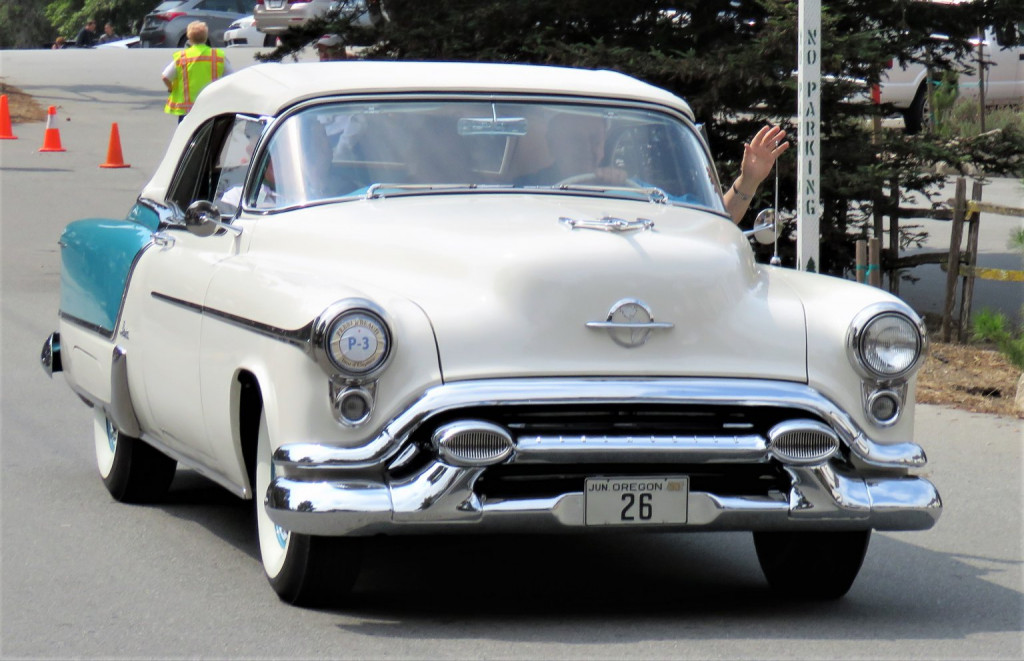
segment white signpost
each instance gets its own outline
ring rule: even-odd
[[[820,196],[820,159],[821,23],[821,0],[799,0],[798,30],[799,34],[798,92],[797,217],[798,232],[797,239],[797,270],[820,271],[819,230],[821,205]]]

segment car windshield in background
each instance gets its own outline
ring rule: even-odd
[[[540,102],[414,101],[325,104],[307,108],[285,119],[275,131],[262,157],[260,184],[251,186],[246,199],[249,208],[278,209],[332,199],[370,195],[383,196],[452,192],[520,190],[613,196],[697,206],[725,213],[712,168],[692,126],[670,114],[642,108]]]

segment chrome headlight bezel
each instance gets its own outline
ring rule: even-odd
[[[372,379],[387,367],[393,352],[393,336],[386,312],[370,300],[354,298],[336,302],[321,313],[313,323],[311,333],[311,345],[318,364],[330,377],[360,382]],[[348,355],[339,340],[347,334],[361,338],[366,348]],[[361,356],[364,351],[370,351],[366,357]]]
[[[926,355],[927,343],[927,335],[923,322],[912,310],[900,305],[888,303],[879,303],[867,307],[855,316],[848,331],[847,344],[848,357],[851,363],[861,376],[875,381],[888,383],[907,379],[919,369]],[[873,366],[866,354],[872,341],[872,332],[882,320],[893,320],[906,325],[906,329],[915,335],[913,359],[900,369],[888,373]]]

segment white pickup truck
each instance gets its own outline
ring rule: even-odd
[[[993,106],[1024,103],[1024,46],[1002,46],[998,37],[992,30],[987,30],[982,46],[984,58],[991,63],[984,75],[986,105]],[[904,67],[895,61],[880,86],[879,103],[890,103],[904,115],[907,132],[916,133],[930,121],[929,96],[927,92],[927,69],[923,64],[913,63]],[[978,99],[980,91],[977,60],[977,50],[965,63],[965,71],[961,71],[959,79],[959,92],[961,96]],[[973,73],[965,73],[968,66]]]

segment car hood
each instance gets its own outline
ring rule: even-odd
[[[252,250],[293,250],[311,267],[318,261],[380,302],[396,294],[418,304],[433,325],[444,380],[507,376],[570,375],[578,376],[675,375],[777,378],[806,381],[806,343],[803,305],[787,284],[772,281],[769,270],[755,264],[747,241],[736,227],[720,216],[688,208],[562,195],[476,195],[438,195],[346,202],[264,217],[253,234]],[[588,322],[606,322],[612,309],[624,301],[640,301],[656,322],[672,325],[652,330],[617,330],[588,326]],[[593,220],[607,217],[653,221],[653,228],[624,231],[572,228],[564,219]],[[401,350],[402,337],[395,337],[396,350]]]

